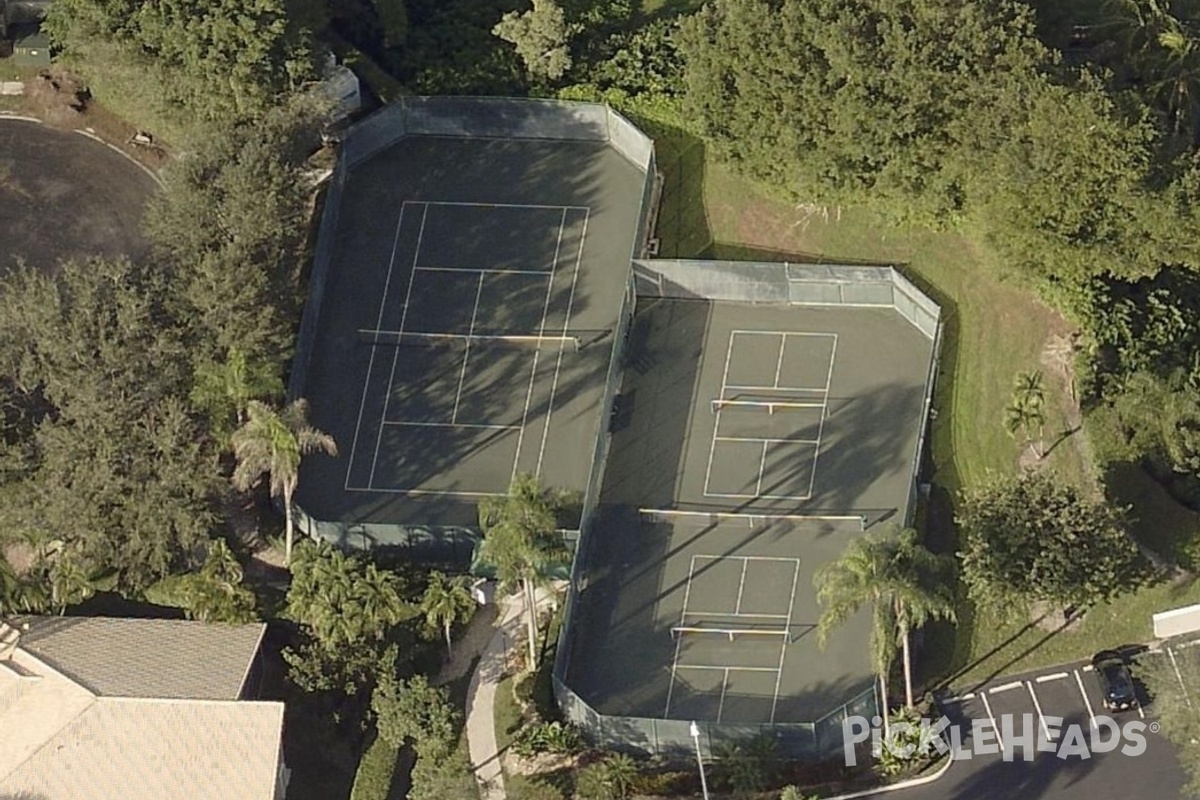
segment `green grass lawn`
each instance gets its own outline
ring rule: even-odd
[[[664,255],[815,262],[893,263],[941,304],[946,328],[934,405],[937,414],[931,434],[935,507],[924,510],[923,518],[937,521],[928,531],[932,548],[954,551],[953,496],[960,489],[1017,469],[1021,446],[1004,431],[1001,423],[1016,373],[1041,368],[1040,356],[1050,336],[1067,334],[1069,325],[1003,270],[987,247],[969,234],[891,227],[861,209],[810,209],[782,199],[713,160],[696,140],[683,135],[659,141],[659,164],[666,181],[658,231]],[[1151,613],[1200,600],[1200,585],[1153,585],[1102,608],[1093,609],[1075,631],[1049,634],[1023,620],[1008,621],[991,614],[976,616],[965,602],[958,626],[929,630],[919,671],[929,686],[948,680],[957,686],[994,676],[1086,657],[1104,647],[1151,639]],[[1116,499],[1132,506],[1133,531],[1148,541],[1195,536],[1200,529],[1200,517],[1178,506],[1165,492],[1127,481],[1128,492]],[[1068,436],[1048,453],[1046,465],[1072,483],[1083,484],[1091,471]],[[1067,432],[1062,407],[1065,385],[1047,376],[1049,415],[1044,435],[1049,443]]]

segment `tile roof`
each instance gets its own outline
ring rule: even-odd
[[[228,700],[237,699],[267,626],[262,624],[242,625],[219,625],[199,621],[89,617],[22,617],[13,622],[22,629],[19,646],[99,696]]]
[[[0,622],[0,798],[33,798],[47,800],[274,800],[280,795],[281,743],[284,709],[282,703],[234,700],[258,644],[247,650],[245,628],[254,629],[260,638],[262,626],[208,626],[216,638],[192,630],[194,623],[174,623],[164,628],[159,620],[78,620],[25,618],[30,627],[17,638]],[[117,654],[131,657],[134,677],[124,684],[141,692],[156,683],[145,675],[152,665],[171,672],[170,654],[184,658],[187,679],[162,683],[174,691],[191,683],[202,691],[227,695],[223,700],[110,696],[91,688],[24,646],[26,636],[59,659],[79,653],[84,665],[76,671],[111,689],[122,685],[110,674],[117,668],[97,655],[92,635],[116,630]],[[215,644],[215,654],[228,649],[240,654],[241,669],[235,682],[230,666],[217,684],[198,678],[195,649],[201,642]],[[164,634],[163,648],[153,639],[154,631]],[[91,624],[79,626],[48,625],[82,621]],[[217,642],[231,640],[234,646],[222,649]],[[140,639],[140,650],[134,654],[129,648]],[[135,623],[141,631],[114,623]]]

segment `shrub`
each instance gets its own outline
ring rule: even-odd
[[[570,724],[555,721],[534,723],[526,726],[520,730],[514,739],[511,746],[515,753],[523,757],[530,757],[542,753],[565,754],[575,754],[583,748],[583,740],[577,728]]]
[[[378,736],[364,754],[359,764],[349,800],[387,800],[390,791],[399,753],[397,748],[382,737]]]

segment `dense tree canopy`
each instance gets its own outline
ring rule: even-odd
[[[962,573],[974,600],[998,607],[1041,599],[1066,606],[1083,605],[1112,598],[1136,584],[1144,565],[1133,539],[1126,532],[1120,512],[1107,504],[1082,498],[1078,489],[1049,474],[1039,472],[995,479],[991,484],[964,492],[959,513],[963,534]]]
[[[166,290],[160,270],[124,261],[89,260],[68,263],[53,277],[22,269],[0,279],[0,341],[6,342],[0,367],[7,410],[4,485],[6,522],[11,531],[44,531],[95,566],[119,569],[123,585],[138,587],[166,574],[194,545],[206,539],[213,520],[211,502],[219,485],[216,457],[201,435],[196,418],[178,393],[187,385],[189,368],[180,328],[165,306]]]
[[[310,33],[290,25],[284,0],[264,0],[199,2],[195,0],[158,0],[146,4],[118,0],[63,0],[52,5],[45,27],[67,62],[81,69],[96,94],[162,133],[199,136],[199,124],[259,118],[285,92],[295,89],[315,75]]]
[[[698,117],[706,134],[726,153],[754,175],[791,190],[829,200],[873,198],[906,205],[920,203],[931,216],[959,211],[966,188],[957,162],[960,152],[975,148],[981,139],[994,139],[1009,124],[1007,94],[1026,91],[1046,53],[1032,37],[1028,14],[1006,0],[984,0],[967,4],[950,0],[908,0],[898,3],[875,0],[713,0],[684,24],[679,43],[686,60],[687,105]]]

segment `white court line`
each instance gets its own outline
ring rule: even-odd
[[[671,702],[677,669],[679,667],[678,660],[683,637],[681,636],[676,638],[676,646],[671,665],[671,673],[664,711],[664,717],[669,719]]]
[[[721,665],[713,665],[699,664],[681,663],[677,665],[677,669],[691,669],[717,671],[720,670],[775,673],[778,669],[770,667],[758,667],[740,666],[732,667]]]
[[[735,616],[740,615],[740,608],[742,601],[746,574],[748,567],[748,560],[743,560],[743,563],[740,578],[734,614]]]
[[[1189,708],[1193,708],[1191,700],[1177,663],[1173,650],[1169,646],[1165,648],[1171,660],[1174,671],[1176,675]]]
[[[541,347],[535,349],[532,361],[532,367],[522,414],[521,426],[510,481],[515,480],[518,471],[525,427],[527,423],[537,374],[537,369]],[[546,320],[553,292],[555,270],[551,270],[543,303],[543,310],[539,324],[538,333],[539,338],[545,335]],[[556,266],[561,245],[567,211],[564,207],[561,214],[559,231],[555,247],[554,262]]]
[[[369,492],[426,496],[453,496],[476,497],[507,497],[507,492],[459,490],[430,490],[415,488],[351,487],[347,487],[346,491],[357,492]]]
[[[724,389],[728,390],[749,391],[757,391],[768,392],[777,391],[782,392],[821,393],[827,391],[819,387],[801,387],[761,385],[733,384],[727,384]]]
[[[372,347],[369,358],[368,368],[364,381],[362,396],[349,456],[344,488],[348,490],[350,482],[350,476],[353,469],[356,449],[360,433],[360,429],[369,390],[371,377],[377,348]],[[381,327],[385,311],[398,243],[406,204],[402,204],[394,236],[393,246],[383,288],[379,311],[377,318],[376,329]],[[390,392],[390,385],[386,390]]]
[[[836,352],[838,341],[838,334],[830,334],[834,340],[829,358],[829,366],[827,374],[825,389],[826,394],[827,396],[831,388],[832,373],[834,368]]]
[[[427,203],[423,208],[420,226],[412,262],[413,271],[411,271],[407,288],[398,331],[403,332],[410,300],[412,288],[416,274],[415,269],[423,237],[424,229],[428,211]],[[388,381],[385,387],[385,395],[381,421],[386,419],[400,348],[396,348],[394,354]],[[367,487],[372,489],[382,437],[385,427],[381,424],[378,430]]]
[[[1078,670],[1072,670],[1079,690],[1082,696],[1088,711],[1090,722],[1095,723],[1095,715],[1094,710],[1083,684],[1082,679]]]
[[[536,465],[536,474],[540,475],[554,404],[563,358],[566,351],[565,344],[560,344],[546,412],[538,458]],[[564,320],[562,333],[565,337],[570,329],[570,321],[578,282],[590,215],[590,210],[585,214],[583,224],[578,243],[578,249]],[[557,255],[554,266],[557,267]]]
[[[728,493],[705,492],[705,497],[718,498],[747,499],[802,500],[806,500],[811,499],[812,494],[800,495],[762,494]],[[757,515],[753,512],[746,512],[748,516],[768,517],[772,515],[768,511]]]
[[[723,676],[721,693],[719,700],[718,711],[716,721],[720,723],[723,710],[723,705],[728,685],[729,669],[725,667]]]
[[[472,423],[451,423],[429,422],[405,421],[384,421],[382,424],[390,426],[400,426],[446,428],[479,429],[488,430],[517,430],[520,426],[514,425]]]
[[[481,272],[479,276],[476,295],[473,306],[464,352],[462,358],[463,360],[452,412],[451,423],[455,423],[460,405],[463,388],[467,371],[476,322],[484,284],[485,274]]]
[[[819,444],[819,440],[752,437],[720,436],[714,437],[716,441],[746,442],[765,443],[785,443],[806,444],[810,445]]]
[[[988,700],[986,692],[981,692],[979,696],[982,700],[992,726],[1002,754],[1005,752],[1005,745],[1002,734],[996,723],[992,709]]]
[[[823,434],[824,422],[827,416],[827,409],[833,369],[835,364],[838,339],[837,334],[831,334],[833,342],[830,354],[825,393],[821,415],[819,419],[817,435],[817,443],[814,449],[810,474],[808,496],[811,497],[815,489],[815,481]]]
[[[991,694],[995,694],[1023,686],[1023,681],[1018,680],[999,686],[993,687],[988,690]]]
[[[780,337],[780,342],[779,351],[773,384],[773,387],[778,387],[780,379],[782,366],[785,352],[787,339],[786,334]]]
[[[575,206],[527,204],[477,202],[432,201],[405,201],[409,202],[421,202],[426,205],[456,207],[509,208],[524,208],[538,210],[555,210],[559,211],[576,210],[591,210],[586,206]]]
[[[719,433],[721,410],[719,406],[714,416],[714,428],[706,470],[704,488],[704,496],[710,496],[708,489],[710,485],[711,473],[715,456],[716,437]],[[727,353],[722,375],[721,390],[720,394],[723,399],[731,360],[735,332],[731,332],[727,347]]]
[[[781,644],[781,650],[777,676],[772,703],[770,718],[770,722],[774,723],[779,695],[783,669],[790,637],[791,622],[800,567],[798,558],[794,567],[794,574],[786,620],[785,629],[788,633]]]
[[[1031,682],[1027,681],[1025,683],[1036,710],[1044,733],[1046,737],[1047,741],[1051,741],[1050,732],[1043,713],[1038,699]]]
[[[793,557],[786,557],[764,556],[756,555],[752,556],[732,555],[694,554],[692,557],[693,561],[699,559],[718,561],[746,560],[751,561],[767,561],[784,562],[794,564],[800,564],[800,559]]]
[[[1053,680],[1063,679],[1069,677],[1069,673],[1065,672],[1053,673],[1055,674],[1044,675],[1036,677],[1035,682],[1039,684]]]
[[[770,443],[763,440],[760,458],[760,467],[757,473],[755,496],[761,496],[762,492],[762,483],[765,470],[765,464]]]
[[[692,612],[685,611],[682,615],[687,616],[727,616],[732,619],[786,619],[788,614],[765,614],[754,612],[737,612],[735,613],[725,612]]]
[[[493,269],[461,268],[449,267],[419,266],[414,269],[419,271],[434,272],[454,272],[477,273],[488,275],[536,275],[544,277],[550,272],[546,270]]]

